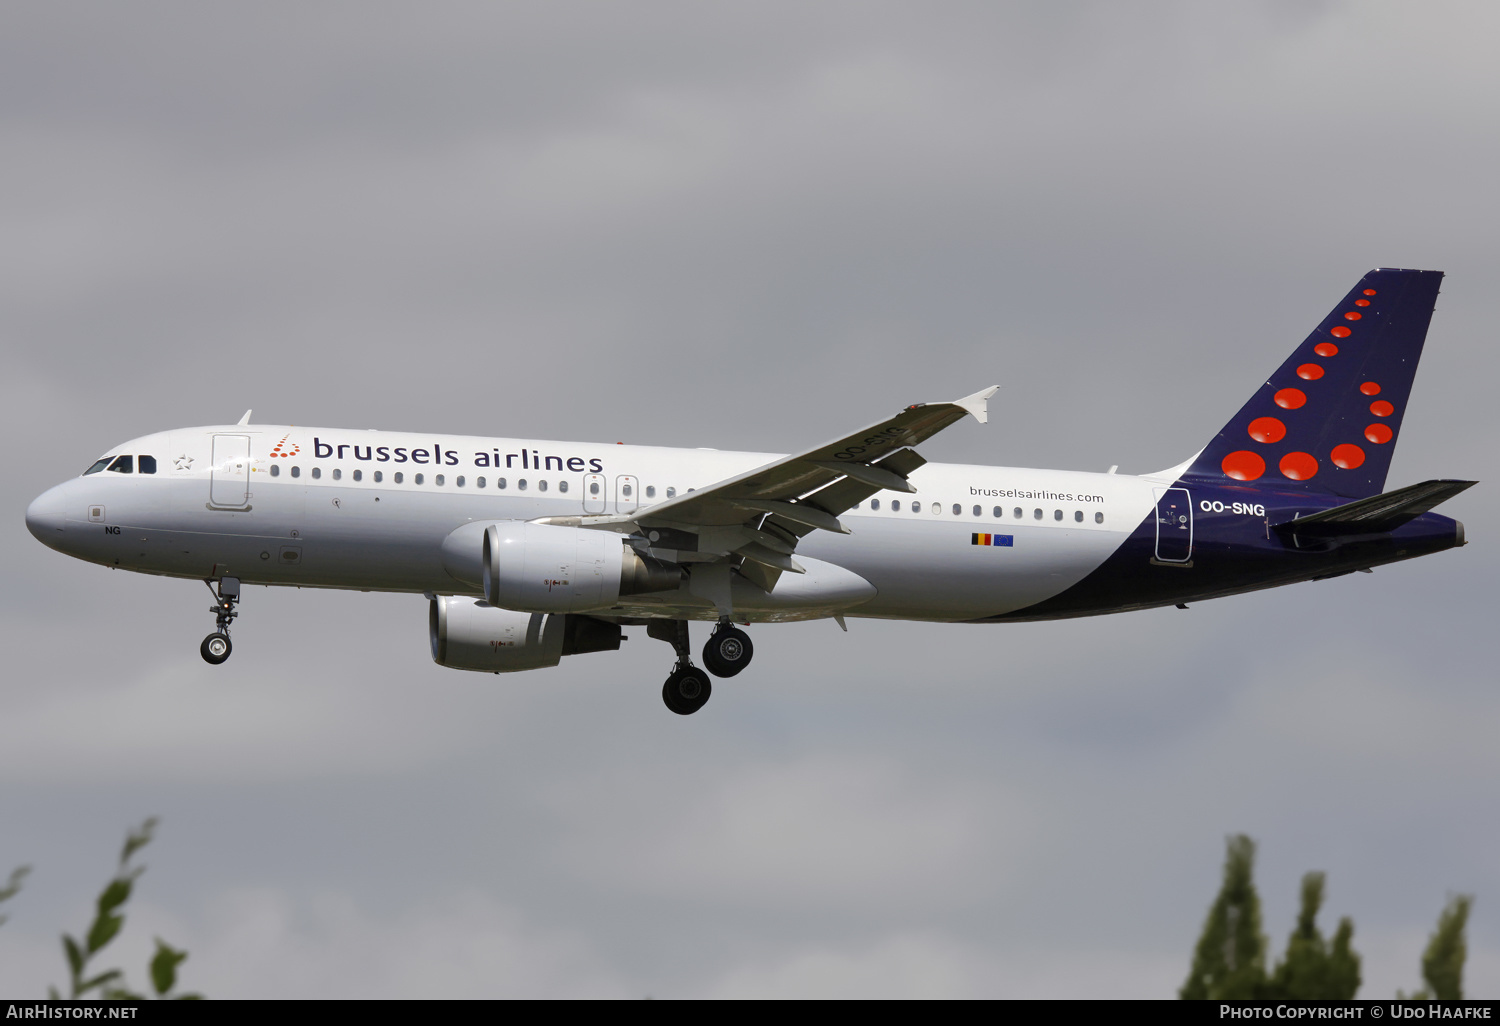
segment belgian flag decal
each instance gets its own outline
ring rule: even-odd
[[[980,533],[973,533],[971,537],[971,544],[981,546],[990,546],[1013,547],[1013,536],[1007,535]]]

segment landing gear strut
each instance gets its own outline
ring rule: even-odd
[[[732,677],[748,666],[753,656],[753,645],[748,634],[722,620],[705,645],[703,651],[703,658],[708,671],[719,677]]]
[[[232,651],[232,644],[229,636],[230,624],[238,615],[237,606],[240,599],[240,583],[237,578],[225,577],[220,579],[218,589],[215,595],[215,605],[210,607],[210,611],[216,614],[216,631],[205,638],[200,646],[200,654],[205,661],[213,665],[221,664],[228,659]],[[206,585],[213,591],[213,586],[206,581]]]
[[[677,662],[663,686],[662,697],[667,709],[679,715],[689,715],[699,710],[711,698],[712,688],[708,675],[691,663],[687,620],[653,620],[648,626],[647,635],[672,645],[677,656]]]

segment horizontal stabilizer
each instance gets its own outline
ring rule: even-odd
[[[1426,512],[1477,483],[1473,481],[1451,480],[1432,480],[1359,500],[1290,521],[1274,525],[1278,531],[1321,536],[1379,533],[1390,531]]]

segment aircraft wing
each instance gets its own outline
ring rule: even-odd
[[[843,437],[628,515],[584,521],[589,526],[606,526],[611,521],[638,525],[650,538],[653,554],[679,562],[719,560],[735,553],[770,570],[803,571],[790,556],[800,538],[817,529],[849,534],[837,516],[881,490],[915,492],[906,477],[927,461],[911,448],[971,414],[982,423],[987,421],[987,401],[998,385],[950,402],[911,405],[890,418]]]

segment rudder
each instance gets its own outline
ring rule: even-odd
[[[1366,274],[1197,457],[1184,476],[1221,482],[1227,479],[1357,498],[1382,493],[1442,277],[1442,272],[1378,268]]]

